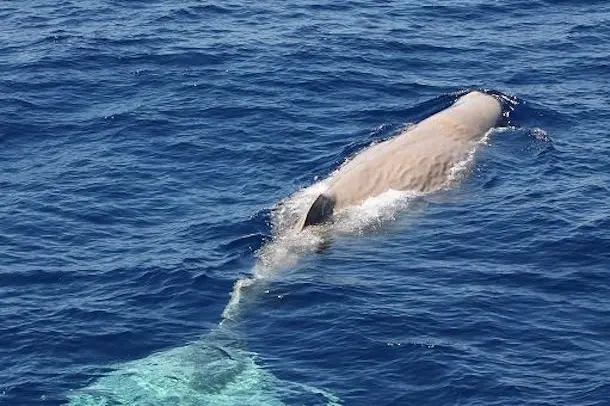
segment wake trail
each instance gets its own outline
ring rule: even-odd
[[[395,219],[398,214],[407,211],[412,203],[418,198],[436,192],[420,193],[422,192],[389,190],[381,195],[368,199],[359,205],[350,207],[335,213],[333,223],[320,225],[299,230],[298,224],[316,197],[325,191],[339,168],[325,179],[300,190],[280,203],[273,211],[271,221],[272,239],[255,254],[257,259],[250,274],[237,280],[231,293],[230,299],[222,314],[221,326],[228,321],[237,321],[240,311],[240,305],[246,291],[264,291],[267,284],[279,276],[281,270],[294,266],[305,256],[317,252],[336,237],[367,234],[382,228],[384,224]],[[477,150],[488,143],[491,134],[502,129],[492,129],[485,134],[462,159],[451,168],[442,189],[449,189],[466,177],[473,165]],[[363,151],[359,151],[341,165],[346,165],[352,159]],[[377,143],[373,142],[368,148],[372,147]]]

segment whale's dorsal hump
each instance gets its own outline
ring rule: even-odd
[[[335,204],[335,199],[322,193],[316,199],[311,206],[305,217],[303,224],[301,228],[302,229],[308,226],[314,225],[321,224],[328,221],[332,215]]]

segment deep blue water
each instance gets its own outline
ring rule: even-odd
[[[258,2],[62,1],[3,1],[0,17],[0,404],[275,405],[610,405],[610,136],[610,7],[606,1],[462,1],[430,2],[320,1]],[[487,89],[511,99],[510,128],[494,133],[456,186],[436,194],[364,207],[323,249],[309,250],[277,237],[284,210],[356,152],[449,105],[462,92],[472,88]],[[242,291],[236,316],[218,326],[234,285],[270,262],[273,271]]]

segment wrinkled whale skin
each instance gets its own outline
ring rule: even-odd
[[[452,106],[433,115],[406,130],[395,137],[366,149],[340,168],[331,178],[327,190],[316,198],[303,220],[302,228],[328,221],[334,212],[349,206],[360,204],[369,198],[377,196],[391,189],[401,191],[431,192],[442,188],[446,183],[452,168],[466,157],[489,130],[496,126],[502,116],[502,106],[495,97],[478,91],[473,91],[459,98]]]

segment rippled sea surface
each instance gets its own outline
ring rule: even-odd
[[[610,398],[610,241],[610,7],[606,1],[369,1],[206,2],[208,1],[3,1],[0,15],[0,405],[607,405]],[[347,218],[328,228],[333,237],[320,246],[315,235],[285,232],[285,223],[307,204],[330,173],[359,151],[450,105],[459,95],[471,88],[490,90],[510,101],[510,127],[493,132],[452,188],[424,196],[386,195],[353,209]]]

